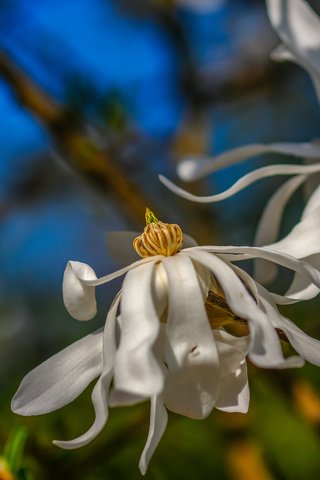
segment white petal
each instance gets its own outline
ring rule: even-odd
[[[285,175],[308,174],[314,173],[320,171],[320,164],[304,165],[285,165],[279,164],[277,165],[267,166],[255,170],[245,175],[238,180],[229,188],[219,194],[207,196],[197,196],[189,193],[176,185],[165,177],[161,175],[159,177],[160,180],[165,186],[178,195],[189,200],[199,203],[209,203],[224,200],[234,195],[255,182],[261,179],[277,175]],[[317,152],[317,157],[318,159],[320,147],[319,146],[310,144]]]
[[[75,439],[68,441],[55,440],[53,443],[61,448],[68,449],[73,449],[81,447],[88,444],[90,442],[99,434],[107,422],[108,416],[108,395],[113,373],[116,347],[115,330],[116,319],[117,311],[120,299],[120,294],[118,294],[111,306],[107,317],[103,335],[103,370],[92,392],[92,401],[95,413],[95,420],[91,427],[83,434]]]
[[[246,247],[224,246],[201,246],[195,247],[181,251],[181,254],[188,254],[198,251],[205,251],[213,253],[228,260],[237,261],[254,258],[261,258],[283,266],[300,274],[320,288],[320,272],[306,262],[295,258],[284,253],[273,250],[270,250],[266,247]]]
[[[290,52],[295,58],[297,62],[302,64],[311,74],[313,78],[319,79],[320,75],[320,19],[305,1],[301,0],[267,0],[267,8],[272,25]]]
[[[222,330],[218,330],[214,329],[212,332],[218,349],[219,359],[221,367],[221,376],[227,375],[232,372],[235,372],[246,357],[248,352],[250,341],[249,335],[241,337],[236,337]]]
[[[11,407],[14,412],[24,416],[38,415],[54,411],[68,404],[78,397],[86,387],[90,384],[92,380],[99,376],[102,369],[102,329],[101,329],[79,340],[53,356],[31,371],[25,376],[20,385],[18,390],[13,398]]]
[[[274,242],[278,237],[284,210],[289,200],[293,194],[305,180],[306,176],[301,175],[293,178],[284,183],[275,193],[268,202],[264,210],[258,225],[254,241],[255,245],[260,246],[267,245]],[[255,271],[254,276],[256,280],[264,284],[272,282],[276,276],[278,270],[275,265],[259,260],[255,261]]]
[[[142,475],[146,474],[149,462],[165,431],[167,425],[168,417],[167,411],[164,405],[163,401],[162,396],[151,397],[150,424],[148,438],[140,459],[139,464],[139,468]]]
[[[317,287],[307,279],[298,274],[295,274],[292,282],[288,290],[284,296],[281,296],[276,294],[272,294],[274,299],[277,304],[287,304],[294,303],[300,300],[306,300],[311,299],[318,295],[320,289]],[[320,271],[320,254],[316,254],[309,257],[304,258],[304,261],[311,265]]]
[[[91,267],[83,263],[72,261],[68,262],[64,275],[63,286],[63,296],[65,305],[69,313],[75,318],[79,320],[87,320],[93,317],[96,313],[95,287],[110,281],[145,263],[154,263],[163,256],[154,256],[139,260],[117,271],[97,279],[95,272]]]
[[[120,342],[116,357],[115,378],[115,389],[141,396],[150,397],[162,392],[164,381],[160,366],[156,360],[153,352],[153,348],[159,334],[160,326],[160,319],[157,312],[152,295],[152,286],[154,275],[154,263],[147,263],[128,272],[123,283],[123,292],[121,304],[121,331]]]
[[[317,208],[320,206],[320,180],[318,186],[313,192],[310,196],[306,205],[303,211],[302,218],[301,217],[302,220],[306,218],[309,215]]]
[[[126,265],[136,261],[140,258],[133,247],[133,241],[136,237],[140,235],[138,232],[124,231],[117,231],[115,232],[109,232],[106,237],[108,251],[109,251],[112,258],[115,261],[120,265]]]
[[[215,256],[203,251],[202,252],[191,249],[189,254],[194,258],[208,267],[216,277],[223,290],[227,303],[232,311],[239,317],[248,321],[251,339],[250,341],[249,356],[253,363],[260,367],[286,368],[295,367],[301,364],[299,357],[293,357],[286,359],[283,357],[279,339],[270,321],[261,309],[260,309],[233,270],[224,262]]]
[[[262,286],[258,286],[261,294],[261,301],[269,316],[274,326],[283,330],[294,349],[301,355],[301,357],[313,364],[320,366],[320,342],[306,334],[288,319],[282,316],[278,311],[269,292],[265,290]]]
[[[255,144],[247,145],[232,149],[214,157],[189,157],[179,163],[177,168],[177,172],[180,178],[185,181],[193,181],[199,179],[219,170],[241,162],[255,156],[268,153],[274,153],[286,155],[291,155],[304,158],[313,158],[318,159],[320,155],[320,146],[312,143],[273,143],[269,144]]]
[[[98,286],[108,282],[123,275],[141,265],[148,263],[155,263],[163,258],[162,254],[157,256],[154,256],[141,259],[131,264],[112,273],[102,277],[94,279],[90,279],[84,278],[80,274],[78,278],[81,282],[83,284],[87,286]],[[77,262],[71,262],[74,263],[79,263]]]
[[[320,253],[320,207],[318,207],[301,221],[297,223],[288,235],[281,240],[273,244],[267,246],[268,249],[274,250],[285,253],[299,259]]]
[[[319,292],[319,288],[314,285],[309,281],[299,275],[295,274],[292,282],[285,296],[293,299],[302,300],[308,300],[315,297]],[[304,258],[304,262],[305,261],[320,271],[320,253],[315,255],[311,255],[310,257]]]
[[[320,366],[320,341],[313,338],[308,335],[287,318],[281,316],[281,322],[278,323],[277,326],[282,329],[285,333],[294,349],[298,352],[300,356],[309,362],[315,365]]]
[[[93,280],[97,278],[95,272],[89,265],[79,262],[73,261],[69,261],[66,267],[64,274],[62,292],[63,290],[63,298],[65,306],[71,316],[78,320],[89,320],[95,315],[97,311],[95,295],[95,287],[85,285],[82,280]]]
[[[205,418],[213,408],[219,391],[220,375],[218,352],[212,335],[204,305],[204,300],[194,266],[190,258],[179,254],[172,257],[166,257],[163,262],[168,278],[169,303],[168,308],[166,362],[168,369],[165,386],[164,399],[166,407],[172,411],[193,418]]]
[[[236,371],[231,372],[224,376],[221,381],[221,386],[218,398],[216,404],[217,409],[227,412],[232,412],[247,413],[249,406],[250,394],[247,375],[247,367],[246,362],[244,359]]]

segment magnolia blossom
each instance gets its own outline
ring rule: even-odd
[[[301,177],[289,182],[283,191],[285,196],[289,196],[287,191],[297,189],[296,185],[305,181],[308,185],[313,184],[311,191],[319,184],[320,175],[314,180],[315,174],[320,171],[320,145],[318,141],[307,143],[287,143],[282,142],[267,144],[254,144],[238,147],[211,158],[206,156],[192,156],[184,158],[178,165],[177,170],[179,177],[185,181],[193,181],[201,178],[220,169],[225,168],[255,156],[268,153],[274,153],[294,156],[306,159],[314,164],[309,166],[287,165],[277,165],[259,169],[243,177],[230,188],[220,194],[201,197],[197,197],[176,186],[164,177],[160,176],[160,180],[169,188],[182,197],[202,203],[219,201],[229,197],[259,179],[275,175],[307,175],[305,180]],[[277,60],[293,60],[305,68],[312,78],[318,97],[320,97],[320,19],[304,0],[266,0],[268,14],[272,25],[283,43],[277,48],[271,57]],[[260,236],[257,241],[260,245]]]
[[[121,290],[116,296],[108,312],[104,327],[69,346],[46,361],[26,375],[12,401],[12,411],[22,415],[36,415],[50,412],[62,407],[77,398],[93,379],[97,379],[91,396],[96,418],[89,430],[74,440],[53,442],[62,448],[71,449],[85,445],[97,436],[107,422],[109,406],[133,404],[147,399],[151,400],[150,425],[148,439],[140,460],[140,471],[145,474],[150,459],[166,427],[168,410],[196,419],[206,418],[214,407],[227,412],[246,412],[249,404],[249,390],[247,377],[246,356],[258,367],[286,368],[303,366],[304,359],[320,366],[320,342],[311,338],[278,312],[276,302],[290,303],[294,300],[288,296],[274,296],[232,262],[252,258],[260,258],[291,269],[300,278],[320,286],[320,273],[309,265],[285,254],[258,247],[240,247],[198,246],[186,235],[183,248],[184,236],[177,225],[159,222],[149,210],[146,215],[147,225],[142,234],[133,240],[136,252],[143,258],[111,274],[98,279],[91,266],[71,260],[64,271],[63,293],[65,306],[73,317],[81,321],[91,319],[96,313],[95,287],[125,274]],[[125,232],[115,235],[116,249],[131,250],[133,235]],[[300,356],[283,357],[279,336],[289,341]],[[248,326],[242,337],[236,336],[233,327],[238,324]]]

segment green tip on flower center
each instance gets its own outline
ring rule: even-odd
[[[147,207],[146,210],[145,217],[146,225],[150,225],[152,223],[159,223],[159,221],[152,211]]]
[[[158,220],[150,209],[146,207],[146,212],[145,216],[146,222],[146,226],[142,234],[137,237],[133,240],[133,246],[138,255],[143,258],[158,255],[169,256],[173,256],[181,250],[183,243],[183,235],[179,226],[175,224],[170,224],[164,223]]]

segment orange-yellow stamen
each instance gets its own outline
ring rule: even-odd
[[[146,227],[144,228],[144,232],[133,241],[133,245],[138,255],[144,258],[146,257],[158,255],[171,256],[176,254],[181,250],[183,242],[183,237],[182,232],[179,226],[175,224],[167,224],[159,221],[151,211],[147,207],[146,212]]]

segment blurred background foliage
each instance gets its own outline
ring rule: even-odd
[[[320,111],[308,76],[295,65],[273,64],[268,54],[277,41],[269,25],[263,0],[55,0],[0,0],[0,315],[0,372],[1,378],[0,479],[53,480],[139,479],[138,460],[147,436],[149,405],[112,410],[108,427],[91,445],[76,451],[63,451],[51,445],[51,439],[78,436],[92,421],[90,390],[61,411],[38,418],[21,418],[10,413],[10,400],[23,375],[44,359],[100,325],[118,285],[116,281],[99,291],[100,314],[91,323],[74,322],[63,309],[60,283],[67,260],[72,259],[88,263],[101,275],[118,267],[107,252],[106,232],[124,229],[142,230],[146,204],[163,220],[177,222],[201,243],[250,244],[261,209],[280,179],[270,179],[218,205],[198,206],[175,197],[158,182],[158,172],[176,180],[175,166],[178,159],[189,153],[214,154],[245,143],[277,141],[308,141],[319,135]],[[164,437],[152,461],[146,478],[157,480],[181,478],[255,480],[317,478],[320,467],[320,382],[317,368],[309,365],[298,371],[262,371],[250,366],[251,406],[248,415],[213,413],[205,422],[196,422],[172,414]],[[200,194],[222,190],[254,166],[280,161],[270,154],[223,171],[187,187]],[[286,313],[311,335],[319,337],[319,300],[286,309]],[[302,208],[302,196],[298,193],[287,213],[283,234],[291,227]],[[320,13],[320,1],[311,2]],[[279,284],[288,281],[285,275]]]

